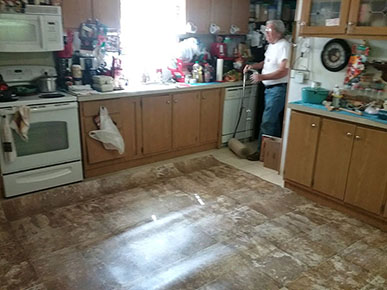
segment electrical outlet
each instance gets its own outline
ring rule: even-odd
[[[306,70],[294,69],[292,69],[290,73],[290,78],[294,78],[295,79],[298,74],[298,73],[302,73],[303,77],[303,81],[302,82],[310,79],[310,71]],[[301,76],[298,76],[298,80],[300,77]]]

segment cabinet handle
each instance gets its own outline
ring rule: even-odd
[[[317,125],[314,123],[311,124],[312,127],[316,127]]]
[[[165,103],[170,104],[171,102],[169,100]]]
[[[353,26],[355,24],[352,22],[348,22],[348,26]]]
[[[175,99],[172,101],[175,103],[177,103],[177,100]]]
[[[356,134],[355,139],[360,140],[361,138],[361,137],[357,135]]]
[[[352,133],[348,132],[345,134],[350,137],[351,135],[352,137]]]
[[[251,110],[250,109],[246,109],[246,113],[251,113]]]
[[[245,119],[247,120],[245,121],[251,121],[253,119],[249,117]]]
[[[305,23],[304,21],[300,23],[301,26],[305,26],[306,25],[306,21]]]

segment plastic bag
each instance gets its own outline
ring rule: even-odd
[[[99,113],[100,121],[99,130],[94,130],[89,132],[89,136],[94,139],[103,143],[104,148],[108,150],[117,150],[120,154],[124,154],[125,146],[124,141],[119,131],[116,126],[113,122],[109,115],[106,107],[101,106],[100,109],[100,115]]]

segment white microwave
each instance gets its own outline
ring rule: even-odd
[[[24,13],[4,13],[0,14],[0,52],[32,52],[55,51],[63,50],[63,32],[61,6],[49,6],[27,5]]]

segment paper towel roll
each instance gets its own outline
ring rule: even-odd
[[[224,60],[222,59],[217,59],[216,72],[216,81],[222,81],[223,79],[223,66]]]

